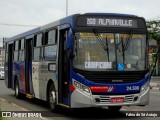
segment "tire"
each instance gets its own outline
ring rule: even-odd
[[[58,110],[58,106],[56,100],[56,93],[55,88],[53,83],[49,86],[48,95],[48,103],[49,107],[52,112],[57,112]]]
[[[22,95],[19,91],[19,85],[18,80],[15,80],[15,95],[17,99],[19,99],[23,96]]]
[[[109,110],[112,112],[117,112],[123,107],[121,106],[108,106]]]

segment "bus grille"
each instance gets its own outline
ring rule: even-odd
[[[88,71],[76,70],[75,68],[75,72],[81,75],[86,79],[95,83],[102,83],[106,84],[104,83],[111,84],[120,84],[129,83],[138,82],[144,79],[146,74],[148,73],[148,70],[140,71],[97,71],[99,72],[95,71]]]
[[[92,81],[96,83],[113,83],[111,84],[115,83],[113,84],[127,83],[138,82],[142,80],[143,78],[144,80],[144,75],[128,75],[130,74],[126,75],[128,74],[124,75],[110,75],[106,74],[108,75],[89,75],[85,76],[86,79],[90,81]]]

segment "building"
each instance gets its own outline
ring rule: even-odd
[[[4,56],[5,56],[3,47],[0,47],[0,67],[4,66]]]

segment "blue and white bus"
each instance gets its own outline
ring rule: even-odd
[[[144,106],[149,104],[149,87],[150,77],[148,63],[148,51],[147,28],[144,18],[133,15],[122,14],[98,13],[88,13],[84,14],[78,14],[72,15],[57,21],[12,37],[6,40],[5,59],[5,82],[7,87],[15,90],[15,97],[20,98],[23,94],[30,98],[37,98],[48,102],[51,110],[55,111],[59,106],[63,106],[69,108],[98,107],[108,106],[109,110],[120,110],[122,106]]]

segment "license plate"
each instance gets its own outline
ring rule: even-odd
[[[116,98],[111,98],[111,102],[114,103],[124,102],[124,97],[114,97]]]

